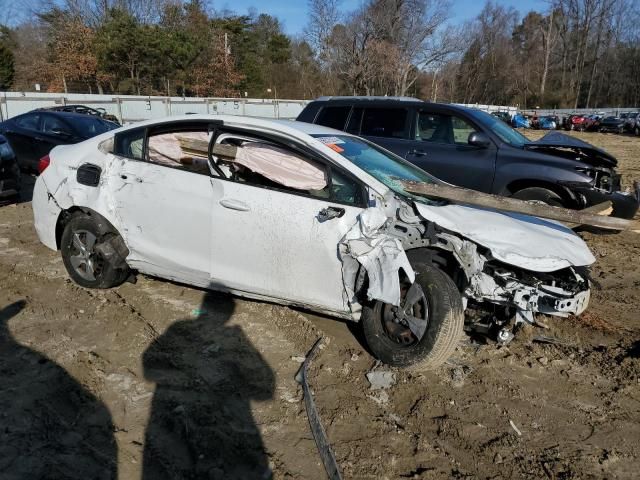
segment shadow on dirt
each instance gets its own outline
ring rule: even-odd
[[[273,399],[275,380],[273,372],[239,327],[226,325],[235,310],[234,299],[225,295],[207,292],[196,318],[177,321],[144,352],[143,359],[145,378],[156,383],[151,413],[146,432],[143,473],[143,480],[186,478],[271,479],[268,461],[260,434],[251,412],[251,401]]]
[[[640,358],[640,341],[636,341],[628,348],[626,356],[632,358]]]
[[[18,301],[0,310],[0,478],[61,479],[88,479],[111,480],[117,477],[117,452],[111,415],[105,405],[79,384],[61,367],[42,354],[16,342],[7,325],[9,320],[17,315],[24,309],[26,302]]]

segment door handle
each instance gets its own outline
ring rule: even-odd
[[[231,199],[223,199],[219,201],[220,205],[226,208],[238,211],[250,211],[250,207],[243,202],[237,200]]]
[[[316,217],[320,223],[330,220],[334,218],[338,218],[343,216],[345,212],[345,208],[332,207],[328,207],[323,209],[318,213]]]
[[[414,149],[407,152],[411,155],[417,156],[418,157],[425,156],[428,154],[424,150]]]

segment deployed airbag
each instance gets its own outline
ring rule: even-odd
[[[314,162],[297,156],[286,150],[270,145],[258,142],[246,142],[242,147],[238,148],[234,162],[243,166],[254,172],[262,175],[270,180],[291,188],[302,190],[323,190],[327,185],[326,172],[322,167]]]

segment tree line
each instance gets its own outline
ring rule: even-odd
[[[242,97],[313,98],[322,95],[408,95],[444,102],[518,105],[522,108],[566,108],[640,105],[640,12],[636,0],[550,0],[545,11],[530,11],[522,19],[516,10],[489,0],[476,18],[458,25],[450,19],[457,3],[443,0],[369,0],[353,11],[345,11],[341,0],[308,0],[308,16],[305,31],[297,36],[286,35],[278,18],[252,10],[248,15],[216,10],[205,0],[61,0],[39,4],[32,17],[11,27],[0,25],[0,90],[32,91],[37,83],[43,91],[60,92]]]

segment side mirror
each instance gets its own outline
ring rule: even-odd
[[[490,146],[491,142],[489,138],[485,133],[481,132],[473,132],[469,134],[467,143],[471,146],[482,148],[487,148]]]

